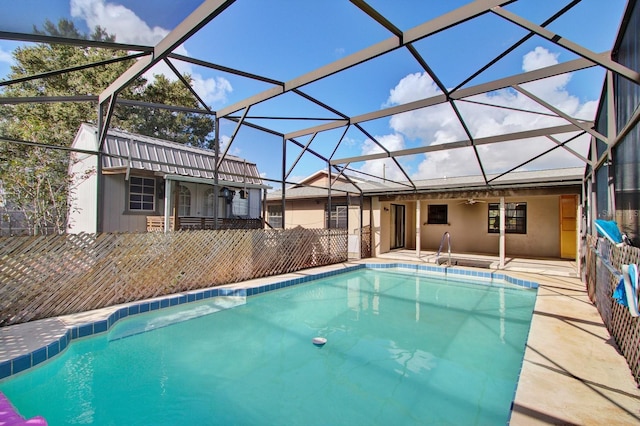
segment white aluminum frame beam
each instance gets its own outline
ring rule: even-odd
[[[547,135],[546,137],[557,145],[560,146],[567,151],[582,161],[586,164],[592,165],[592,161],[588,159],[573,149],[569,147],[564,143],[558,140],[552,136],[551,135]]]
[[[236,0],[206,0],[177,26],[154,47],[152,56],[148,56],[140,59],[114,81],[100,94],[99,98],[100,104],[114,96],[135,79],[142,75],[157,63],[162,60],[191,36],[231,5]]]
[[[271,98],[286,91],[290,91],[352,67],[409,44],[490,11],[494,7],[511,3],[515,0],[477,0],[411,29],[403,33],[402,37],[395,36],[347,56],[339,60],[316,69],[308,73],[293,79],[285,83],[284,88],[280,87],[269,89],[261,93],[217,111],[217,116],[224,117],[248,106]]]
[[[394,157],[413,155],[458,148],[471,147],[475,144],[477,146],[531,138],[578,131],[583,129],[578,128],[572,124],[539,129],[499,135],[474,139],[473,143],[469,140],[464,140],[442,144],[433,145],[394,151],[387,153],[378,153],[332,160],[329,162],[333,165],[364,161]]]
[[[590,125],[587,125],[572,117],[550,104],[532,93],[517,85],[514,85],[513,88],[514,89],[530,99],[534,101],[540,105],[552,111],[560,117],[566,120],[588,133],[595,137],[600,139],[608,143],[608,138],[591,128]]]
[[[491,11],[501,17],[554,43],[580,56],[593,61],[605,68],[614,72],[640,85],[640,73],[624,66],[608,58],[603,57],[549,30],[531,22],[499,6],[495,6]]]
[[[317,132],[338,128],[348,124],[356,124],[427,107],[446,103],[451,99],[456,100],[510,87],[519,84],[527,83],[595,66],[597,64],[587,59],[581,58],[574,60],[527,72],[471,87],[459,90],[450,94],[448,100],[447,95],[443,94],[407,103],[352,117],[348,120],[337,120],[332,123],[326,123],[286,134],[286,139],[304,136]]]

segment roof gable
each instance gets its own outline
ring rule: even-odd
[[[303,179],[296,184],[292,185],[291,188],[294,188],[311,185],[329,187],[328,172],[325,170],[319,170],[311,175]],[[342,183],[349,184],[353,181],[359,179],[351,177],[351,181],[347,179],[343,176],[332,175],[332,181],[334,186],[337,183]]]

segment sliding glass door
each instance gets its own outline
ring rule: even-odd
[[[405,244],[405,206],[392,204],[390,214],[391,212],[391,249],[404,248]]]

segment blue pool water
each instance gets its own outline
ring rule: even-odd
[[[118,425],[304,425],[507,424],[521,364],[537,291],[506,284],[472,283],[401,271],[363,269],[249,297],[244,305],[172,324],[162,319],[176,310],[158,311],[118,322],[109,332],[72,343],[64,353],[41,366],[0,383],[0,388],[24,416],[43,415],[51,425],[76,424]],[[145,332],[138,327],[141,320],[164,325]],[[313,336],[327,337],[327,343],[320,348],[312,344]]]

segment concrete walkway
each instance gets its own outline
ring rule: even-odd
[[[509,274],[537,281],[540,285],[511,419],[511,425],[541,425],[545,424],[582,425],[640,425],[640,391],[623,356],[618,353],[615,342],[606,329],[596,308],[590,301],[583,283],[575,278],[552,277],[533,274]]]
[[[572,277],[578,277],[577,270],[577,265],[575,261],[555,258],[543,259],[506,257],[503,270],[511,272],[527,272],[545,275]],[[419,257],[415,250],[400,249],[378,255],[377,260],[399,260],[418,263],[437,264],[438,257],[437,252],[431,251],[421,251]],[[460,262],[460,266],[475,266],[472,264],[477,264],[484,268],[495,270],[501,269],[499,263],[499,257],[479,254],[461,253],[451,253],[452,262]],[[442,253],[439,257],[440,262],[444,262],[448,260],[448,253]],[[469,264],[464,265],[465,261]]]

